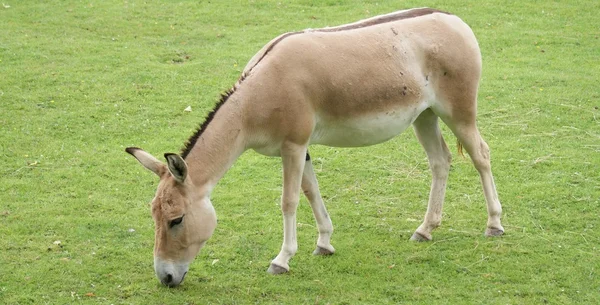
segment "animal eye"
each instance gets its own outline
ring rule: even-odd
[[[184,215],[183,217],[182,215],[181,217],[174,219],[170,221],[169,226],[171,228],[182,223]]]

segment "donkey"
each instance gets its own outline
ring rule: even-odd
[[[155,224],[154,266],[156,275],[164,285],[177,286],[182,282],[192,261],[213,233],[217,222],[210,196],[215,185],[243,152],[251,148],[263,155],[281,157],[283,166],[283,193],[281,199],[281,209],[283,216],[283,242],[280,252],[271,262],[268,272],[276,274],[289,272],[289,262],[297,250],[296,227],[296,211],[301,189],[309,201],[319,230],[314,255],[330,255],[335,251],[330,242],[333,226],[321,196],[307,147],[312,143],[338,147],[357,147],[378,144],[393,138],[412,124],[416,135],[427,155],[432,174],[432,181],[425,219],[410,238],[416,241],[431,241],[433,230],[440,225],[451,155],[438,126],[439,117],[450,128],[459,141],[459,152],[465,148],[480,176],[488,212],[486,236],[498,236],[505,233],[500,221],[501,209],[491,170],[489,147],[480,135],[476,123],[476,101],[481,69],[481,56],[477,41],[471,29],[456,15],[428,8],[418,8],[382,15],[345,25],[287,33],[274,38],[250,60],[236,84],[226,93],[183,149],[181,154],[165,153],[166,165],[140,148],[130,147],[125,150],[161,178],[152,205],[152,214]]]

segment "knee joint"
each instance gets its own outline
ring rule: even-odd
[[[290,202],[282,201],[281,208],[283,214],[286,215],[295,214],[296,212],[297,206],[297,202]]]
[[[430,167],[433,173],[446,173],[449,171],[451,162],[451,156],[447,156],[436,160],[432,160],[430,163]]]
[[[302,188],[303,194],[307,197],[309,198],[314,195],[314,193],[312,185],[311,186],[307,186]]]

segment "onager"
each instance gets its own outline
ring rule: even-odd
[[[182,282],[192,261],[214,231],[217,222],[210,196],[215,185],[243,152],[251,148],[263,155],[281,157],[283,165],[283,192],[281,200],[283,219],[283,242],[280,252],[271,262],[268,272],[277,274],[289,271],[289,262],[297,250],[296,227],[296,211],[301,189],[307,198],[313,211],[318,229],[315,255],[330,255],[335,251],[330,242],[333,227],[320,193],[307,148],[311,143],[339,147],[357,147],[378,144],[393,138],[412,124],[416,135],[427,155],[432,174],[432,181],[427,210],[422,223],[412,235],[411,240],[431,241],[433,230],[440,225],[451,155],[438,126],[438,117],[449,127],[470,156],[480,176],[488,212],[486,236],[498,236],[504,232],[500,219],[501,209],[491,170],[489,147],[481,137],[476,124],[477,91],[481,73],[481,56],[477,41],[470,27],[455,15],[428,8],[420,8],[395,12],[340,26],[286,33],[272,40],[249,61],[236,85],[226,93],[195,134],[191,137],[181,154],[165,154],[166,165],[139,148],[130,147],[125,150],[161,178],[152,205],[152,214],[155,224],[154,268],[157,277],[164,285],[175,286]]]

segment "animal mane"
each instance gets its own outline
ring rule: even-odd
[[[184,160],[188,156],[200,137],[214,118],[217,112],[225,103],[229,98],[235,91],[239,85],[246,77],[248,73],[243,73],[240,77],[235,86],[234,86],[223,93],[221,93],[220,99],[206,117],[204,121],[200,126],[194,133],[186,142],[183,149],[181,151],[181,156]]]

